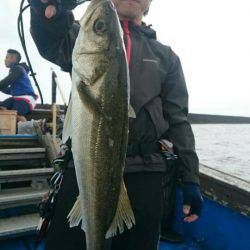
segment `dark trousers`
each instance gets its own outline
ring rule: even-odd
[[[124,233],[113,238],[111,245],[112,245],[111,250],[156,250],[158,246],[160,224],[162,215],[163,194],[162,185],[162,178],[163,174],[158,172],[142,172],[127,174],[124,177],[125,183],[135,216],[136,221],[136,225],[130,230],[125,231]],[[84,232],[79,227],[69,228],[68,223],[66,218],[74,203],[79,192],[78,190],[74,168],[67,168],[64,177],[63,184],[58,194],[55,211],[47,237],[46,250],[86,250]]]
[[[169,233],[173,231],[174,208],[174,197],[176,185],[176,177],[177,173],[176,166],[174,161],[169,161],[167,165],[166,163],[167,168],[166,169],[166,173],[163,177],[163,211],[161,227],[161,235],[163,235]]]
[[[0,106],[4,107],[9,110],[16,110],[18,114],[18,115],[23,116],[27,115],[31,110],[31,108],[29,104],[26,101],[22,100],[16,100],[12,97],[11,97],[9,98],[8,98],[2,102],[0,102]]]

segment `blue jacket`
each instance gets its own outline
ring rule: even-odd
[[[28,76],[29,71],[29,67],[25,63],[21,63],[19,64],[15,63],[11,65],[10,69],[9,74],[7,77],[0,81],[0,89],[3,93],[8,94],[14,96],[30,95],[36,98],[36,95],[31,84],[30,80]]]

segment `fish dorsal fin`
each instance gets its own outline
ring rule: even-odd
[[[82,220],[81,229],[86,232],[86,221],[83,219],[80,206],[80,200],[79,196],[78,196],[76,201],[74,205],[69,213],[67,217],[69,222],[69,226],[72,227],[78,226]]]
[[[120,192],[117,209],[115,216],[108,231],[107,232],[105,237],[108,238],[115,236],[115,235],[123,233],[125,224],[128,229],[131,229],[132,227],[135,223],[135,219],[132,208],[130,202],[125,185],[123,179],[122,180],[121,185]]]

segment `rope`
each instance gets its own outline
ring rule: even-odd
[[[43,96],[39,85],[35,76],[36,74],[33,70],[33,68],[27,51],[25,37],[23,21],[23,13],[26,12],[24,11],[30,7],[30,5],[29,4],[24,7],[25,0],[22,0],[20,6],[20,8],[17,22],[18,32],[18,33],[21,43],[26,59],[31,72],[30,75],[33,79],[36,87],[37,87],[41,101],[42,106],[43,104]]]

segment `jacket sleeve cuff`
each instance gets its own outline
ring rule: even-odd
[[[183,184],[188,183],[196,184],[200,186],[200,179],[198,175],[193,175],[191,176],[184,176],[180,179],[182,179],[182,182]]]

